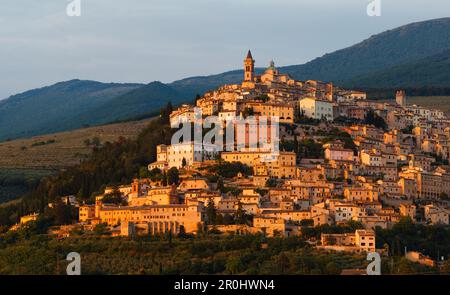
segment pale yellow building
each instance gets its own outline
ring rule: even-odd
[[[326,100],[321,100],[314,98],[304,98],[299,101],[299,107],[302,113],[307,117],[320,120],[325,119],[323,120],[332,121],[333,119],[333,104]]]
[[[416,216],[416,206],[413,204],[412,204],[403,203],[399,205],[400,216],[408,216],[413,220],[415,220]]]
[[[328,143],[323,145],[324,150],[325,158],[331,161],[354,161],[354,152],[353,150],[344,148],[344,143],[340,141],[333,141],[335,142]]]
[[[95,205],[81,205],[79,208],[79,222],[87,222],[95,217]]]
[[[188,166],[195,165],[196,163],[200,163],[207,160],[213,160],[219,152],[206,148],[202,143],[196,144],[193,142],[184,142],[180,143],[171,145],[157,145],[157,161],[148,165],[148,169],[151,170],[155,168],[158,168],[162,170],[174,167],[179,168],[183,168],[183,161]]]
[[[375,234],[373,230],[356,230],[355,233],[335,234],[321,234],[321,244],[318,248],[329,250],[351,252],[375,252],[376,247],[375,242]]]
[[[294,107],[286,103],[273,103],[251,102],[245,102],[245,108],[249,108],[253,110],[254,113],[258,113],[261,116],[272,117],[278,117],[280,123],[285,123],[294,124]]]
[[[277,154],[271,152],[261,151],[240,151],[238,152],[222,152],[221,155],[222,160],[229,162],[240,162],[250,167],[257,165],[265,165],[267,168],[268,175],[273,177],[280,178],[294,178],[296,175],[296,154],[292,152],[280,152]]]
[[[269,237],[274,236],[292,236],[300,234],[300,226],[293,224],[286,220],[281,218],[271,217],[255,216],[253,219],[253,227],[257,228],[266,233]]]
[[[148,224],[150,234],[169,232],[178,233],[182,225],[187,233],[196,232],[199,226],[201,226],[206,219],[203,203],[198,202],[194,202],[182,204],[139,206],[104,206],[101,201],[97,201],[95,211],[95,217],[94,221],[98,223],[105,223],[112,227],[118,225],[123,222],[144,223]]]
[[[424,208],[424,213],[426,221],[430,223],[431,224],[443,224],[448,225],[449,223],[449,210],[430,204],[431,205],[426,205]]]
[[[361,187],[348,187],[344,188],[344,195],[345,199],[349,201],[360,202],[377,202],[379,199],[379,195],[377,190],[371,188]]]

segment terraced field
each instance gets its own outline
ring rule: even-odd
[[[120,137],[131,138],[135,138],[151,119],[146,120],[120,123],[80,129],[72,131],[34,137],[27,139],[21,139],[10,141],[0,142],[0,169],[42,169],[55,170],[68,167],[78,163],[89,155],[94,145],[103,143],[108,141],[113,142]]]
[[[102,143],[116,141],[119,137],[130,138],[136,137],[147,125],[151,119],[146,120],[113,124],[87,128],[72,131],[34,137],[27,139],[21,139],[12,141],[0,142],[0,206],[7,202],[13,202],[29,190],[36,186],[41,178],[54,173],[61,169],[75,165],[84,159],[89,156],[94,146],[101,146]]]

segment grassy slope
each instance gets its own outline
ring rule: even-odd
[[[35,183],[42,177],[51,174],[60,169],[75,165],[88,156],[92,150],[92,146],[88,146],[83,142],[87,139],[91,140],[95,137],[99,138],[101,142],[116,141],[119,137],[132,138],[136,137],[146,126],[151,119],[120,123],[87,128],[71,131],[39,136],[0,143],[0,204],[17,198],[24,194],[30,187],[31,183]],[[56,142],[43,145],[32,145],[41,142],[47,142],[52,139]]]
[[[146,120],[121,123],[92,127],[71,131],[33,137],[28,139],[21,139],[10,141],[0,143],[0,168],[41,169],[56,169],[65,168],[77,164],[91,152],[93,146],[85,146],[84,141],[97,136],[101,142],[114,141],[121,137],[136,137],[148,123],[149,119]],[[31,146],[36,143],[49,141],[53,140],[56,142],[43,145]]]

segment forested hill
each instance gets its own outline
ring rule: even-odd
[[[95,114],[91,114],[89,119],[84,121],[79,119],[83,114],[89,113],[93,109],[104,104],[112,98],[125,93],[142,86],[141,84],[134,84],[102,83],[94,81],[72,80],[24,92],[0,101],[0,141],[8,139],[12,139],[20,137],[30,137],[35,135],[46,134],[75,129],[91,124],[95,119]]]
[[[161,111],[160,117],[151,121],[135,140],[122,138],[115,142],[106,142],[101,148],[95,148],[89,159],[76,166],[67,169],[54,176],[43,178],[37,188],[23,196],[18,202],[0,207],[0,227],[7,227],[18,222],[19,217],[34,212],[43,212],[48,209],[47,204],[59,200],[59,196],[76,195],[79,200],[92,202],[95,192],[100,192],[108,185],[131,182],[137,176],[142,167],[145,171],[148,163],[156,160],[156,146],[163,143],[169,144],[173,132],[169,125],[169,115],[172,109],[171,103]],[[69,218],[70,214],[60,212],[69,208],[57,203],[56,218]],[[57,220],[58,224],[68,222],[65,220]]]
[[[375,88],[413,88],[419,85],[425,85],[428,87],[434,87],[436,88],[448,86],[450,77],[450,47],[449,49],[432,56],[421,59],[410,63],[394,66],[389,68],[363,75],[343,83],[344,87]]]
[[[282,68],[282,70],[289,73],[296,78],[301,80],[310,79],[315,79],[339,83],[356,78],[359,75],[365,75],[375,71],[386,70],[395,66],[414,62],[440,53],[450,48],[450,18],[437,19],[414,23],[380,33],[350,47],[322,56],[302,65],[290,66]],[[450,86],[450,76],[445,82],[446,86]],[[393,83],[398,83],[394,79]]]

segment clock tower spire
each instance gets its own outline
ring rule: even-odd
[[[254,66],[255,60],[253,60],[253,58],[250,50],[249,50],[246,58],[244,61],[244,81],[249,82],[253,82],[254,80]]]

